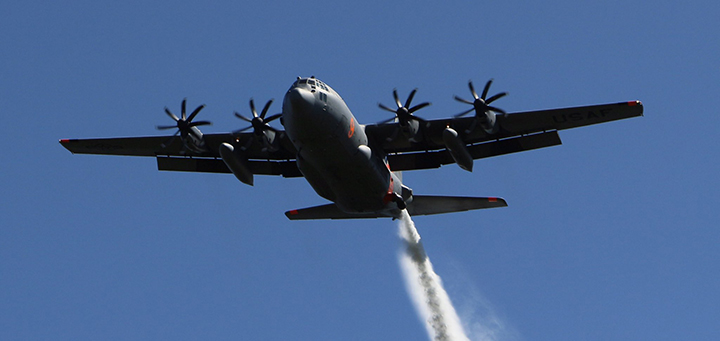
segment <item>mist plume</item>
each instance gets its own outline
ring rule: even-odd
[[[431,340],[469,340],[464,331],[459,318],[443,286],[440,278],[434,271],[431,263],[424,250],[419,233],[407,211],[403,210],[398,224],[399,232],[405,247],[399,255],[399,261],[406,283],[408,292],[415,306],[419,316],[425,325]]]

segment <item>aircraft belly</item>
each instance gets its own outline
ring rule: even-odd
[[[341,209],[351,212],[362,212],[382,210],[385,205],[383,199],[390,185],[390,174],[385,166],[378,167],[373,163],[382,162],[373,158],[368,159],[359,153],[355,146],[355,152],[351,152],[344,146],[336,140],[328,140],[316,146],[305,144],[297,165],[308,181],[318,194],[336,203]]]

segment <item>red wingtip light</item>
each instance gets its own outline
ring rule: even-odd
[[[288,212],[290,215],[297,215],[299,213],[298,210],[292,210]]]
[[[629,107],[630,106],[635,106],[643,104],[641,102],[636,100],[637,101],[630,101],[627,103]]]
[[[497,198],[493,197],[487,199],[489,200],[487,201],[492,202],[497,202],[498,200]]]
[[[62,139],[58,141],[63,144],[66,143],[67,143],[71,140],[67,139]]]

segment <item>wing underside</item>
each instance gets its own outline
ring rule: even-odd
[[[380,146],[387,155],[390,166],[393,171],[434,168],[456,162],[446,148],[443,138],[443,131],[449,127],[457,131],[471,158],[477,159],[558,145],[562,144],[557,131],[640,116],[644,113],[642,103],[638,101],[618,103],[512,113],[505,116],[497,116],[499,130],[491,135],[482,129],[478,129],[473,117],[427,120],[422,129],[422,137],[418,143],[398,132],[398,123],[367,125],[365,129],[370,139],[376,146]]]
[[[547,147],[562,144],[557,131],[639,116],[643,113],[642,103],[637,101],[619,103],[513,113],[497,117],[500,130],[493,134],[488,134],[482,129],[475,129],[474,117],[452,118],[426,121],[422,129],[423,138],[418,143],[398,132],[398,123],[387,123],[364,126],[374,148],[382,149],[392,170],[398,171],[435,168],[455,162],[445,145],[442,136],[445,129],[450,126],[459,133],[470,157],[477,159]],[[244,148],[243,156],[247,158],[252,174],[277,175],[288,177],[302,176],[296,166],[295,159],[297,151],[284,133],[280,134],[278,148],[270,152],[259,143],[250,143],[253,133],[229,134],[204,134],[205,152],[189,152],[180,139],[173,139],[167,146],[170,136],[156,136],[94,139],[60,139],[61,145],[73,153],[156,157],[159,170],[226,173],[230,171],[220,157],[218,148],[223,142]]]
[[[477,159],[524,151],[562,144],[560,138],[556,131],[547,132],[481,143],[467,146],[467,150],[473,159]],[[443,165],[450,164],[455,162],[450,154],[444,149],[424,152],[406,153],[398,153],[388,155],[388,163],[393,171],[398,171],[437,168]]]
[[[297,177],[302,176],[295,163],[295,149],[283,135],[280,141],[278,150],[269,151],[259,144],[255,145],[247,143],[252,133],[242,134],[206,134],[202,136],[206,144],[205,151],[201,153],[188,151],[183,145],[181,139],[175,139],[167,145],[163,145],[171,138],[167,136],[130,137],[116,138],[92,139],[66,139],[60,140],[61,145],[73,153],[78,154],[88,154],[157,157],[158,170],[175,171],[224,173],[231,173],[219,154],[219,147],[223,142],[238,146],[250,146],[242,153],[248,160],[249,167],[253,174],[264,175],[280,175],[286,177]]]
[[[164,171],[204,172],[211,173],[232,173],[222,159],[215,158],[179,157],[174,157],[158,156],[157,161],[158,169]],[[253,174],[262,175],[279,175],[285,177],[303,177],[302,173],[298,169],[295,161],[279,161],[257,160],[248,160],[249,169]]]

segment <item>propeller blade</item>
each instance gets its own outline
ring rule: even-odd
[[[411,106],[410,105],[417,91],[417,88],[416,88],[412,90],[408,97],[406,101],[405,107],[407,108]]]
[[[161,145],[162,148],[165,148],[175,140],[180,132],[180,130],[179,129],[176,133],[164,141]]]
[[[396,103],[398,108],[401,108],[402,106],[401,102],[400,101],[397,92],[396,88],[395,90],[394,88],[393,93],[394,99]]]
[[[504,97],[508,95],[508,93],[506,92],[501,92],[503,93],[499,93],[491,97],[485,101],[487,105],[498,99]]]
[[[186,117],[186,98],[184,98],[181,105],[181,116],[183,120],[187,120]]]
[[[233,134],[237,134],[248,130],[249,129],[254,128],[251,126],[250,126],[237,130],[233,131]]]
[[[252,123],[252,120],[248,118],[245,117],[245,116],[238,114],[240,113],[235,112],[234,115],[238,118],[249,123]]]
[[[383,121],[377,123],[378,125],[385,124],[392,122],[396,119],[394,116],[393,118],[387,119]]]
[[[424,103],[419,104],[415,106],[408,110],[409,113],[412,113],[418,110],[428,106],[432,104],[428,102],[424,102]]]
[[[497,112],[503,114],[503,115],[507,115],[507,113],[503,110],[499,108],[495,107],[488,106],[488,109],[491,111]]]
[[[209,121],[199,121],[197,122],[192,122],[188,124],[189,127],[202,126],[207,125],[211,125],[213,124]]]
[[[253,99],[250,99],[250,105],[251,111],[253,115],[253,117],[259,117],[256,111]]]
[[[261,118],[264,120],[270,106],[273,103],[274,99],[272,99],[267,102],[262,111],[260,117]]]
[[[159,130],[175,129],[177,128],[176,124],[175,126],[156,126],[156,129]]]
[[[469,81],[468,86],[469,84],[469,88],[475,100],[479,98],[474,88],[472,81]]]
[[[456,118],[462,117],[462,116],[466,115],[474,110],[474,108],[471,108],[461,113],[454,116]]]
[[[410,119],[413,119],[419,122],[424,124],[429,123],[426,120],[420,117],[416,116],[411,116]]]
[[[205,107],[204,103],[203,105],[198,106],[191,114],[188,118],[187,121],[192,121],[195,116]]]
[[[268,123],[281,117],[282,115],[282,113],[278,113],[278,114],[273,115],[269,117],[264,120],[265,123]]]
[[[167,115],[173,119],[173,120],[177,122],[179,120],[180,120],[177,116],[172,113],[167,107],[165,107],[165,111]]]
[[[391,109],[384,105],[380,103],[378,105],[381,109],[394,113],[396,113],[397,109]]]
[[[454,96],[455,100],[466,104],[473,105],[474,103],[472,102],[459,97],[460,96]]]
[[[491,85],[493,81],[493,79],[490,79],[486,84],[483,91],[481,99],[482,98],[483,100],[486,99],[487,94]]]

